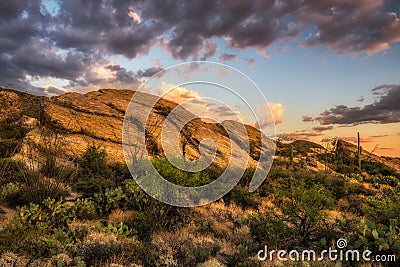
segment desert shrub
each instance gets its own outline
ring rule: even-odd
[[[75,214],[76,218],[84,220],[86,219],[90,220],[91,219],[95,219],[97,216],[96,206],[94,201],[89,199],[83,198],[81,199],[77,199],[74,206]]]
[[[122,245],[121,250],[117,256],[112,261],[123,266],[129,266],[137,264],[139,266],[160,266],[159,262],[160,252],[155,245],[150,242],[139,242],[134,240],[130,238],[131,239],[122,239],[121,242]],[[163,261],[162,264],[166,264]]]
[[[109,164],[109,166],[110,169],[112,174],[112,178],[115,184],[116,185],[120,186],[124,184],[125,181],[132,178],[132,177],[126,164],[116,162]]]
[[[277,202],[278,206],[287,217],[289,223],[294,225],[294,229],[303,242],[306,243],[311,239],[312,234],[322,221],[325,215],[324,210],[331,208],[333,205],[331,194],[327,189],[320,185],[315,184],[310,186],[306,186],[301,182],[297,182],[282,186],[278,191],[278,195],[282,198]]]
[[[22,243],[19,251],[28,254],[31,258],[35,259],[42,258],[47,258],[54,255],[58,254],[61,250],[62,246],[62,244],[56,240],[50,238],[42,237],[44,236],[39,236],[36,238],[31,238],[27,239],[24,243]]]
[[[393,176],[400,178],[400,176],[396,171],[396,170],[388,166],[381,162],[371,161],[362,160],[362,170],[366,172],[371,175]]]
[[[248,187],[252,179],[255,172],[255,168],[247,168],[243,174],[241,178],[239,183],[240,185],[245,187],[246,186]]]
[[[28,264],[29,260],[29,259],[20,255],[18,255],[12,252],[6,252],[2,254],[0,258],[0,266],[4,267],[11,266],[25,266]]]
[[[157,230],[164,229],[168,229],[170,230],[178,228],[182,223],[186,222],[191,212],[191,209],[187,208],[171,206],[160,202],[151,197],[144,192],[133,179],[125,181],[123,189],[126,198],[120,202],[121,204],[119,208],[126,209],[130,209],[134,211],[126,223],[129,227],[137,230],[140,239],[148,238],[151,233]]]
[[[194,257],[194,262],[189,263],[191,264],[200,263],[206,261],[209,257],[214,256],[215,256],[220,249],[220,248],[217,244],[209,242],[202,242],[204,243],[196,244],[193,246],[192,253]]]
[[[115,182],[111,179],[103,176],[93,175],[89,176],[81,177],[78,180],[74,185],[74,189],[82,193],[84,197],[90,197],[97,193],[101,193],[103,192],[108,188],[115,186]]]
[[[340,211],[349,212],[359,216],[363,216],[364,214],[363,206],[365,205],[365,202],[363,198],[357,195],[348,195],[340,201],[338,203],[338,210]]]
[[[77,161],[80,167],[77,180],[74,185],[75,189],[80,192],[83,193],[84,197],[90,197],[97,193],[104,193],[106,189],[120,185],[122,185],[125,180],[130,178],[131,176],[128,169],[125,164],[113,163],[109,164],[107,160],[107,154],[105,150],[98,146],[91,145],[87,147],[86,151],[82,155]]]
[[[261,215],[261,214],[254,215],[249,218],[247,222],[250,229],[250,233],[253,239],[257,242],[262,246],[267,244],[271,247],[278,248],[282,244],[287,242],[284,241],[292,236],[292,230],[287,224],[284,217],[279,215],[277,211],[272,209],[267,212]]]
[[[79,245],[79,253],[83,256],[85,264],[88,266],[101,266],[105,264],[110,259],[120,254],[122,250],[122,243],[117,241],[112,235],[110,235],[99,233],[91,233],[83,243]]]
[[[15,120],[6,120],[0,122],[0,158],[6,158],[11,156],[20,151],[21,147],[21,141],[25,136],[28,130],[23,124],[23,123],[15,118]]]
[[[11,195],[16,193],[17,191],[18,193],[19,187],[14,183],[9,183],[0,187],[0,203],[2,203],[6,202],[7,198]]]
[[[0,237],[2,241],[0,244],[0,253],[7,250],[27,254],[32,258],[47,257],[59,252],[63,244],[68,243],[67,235],[68,223],[73,217],[73,211],[70,205],[51,199],[46,199],[40,206],[36,204],[32,204],[17,209],[15,214],[11,221],[5,228],[0,231]]]
[[[145,240],[149,238],[151,233],[153,233],[153,232],[161,229],[161,226],[157,219],[158,218],[153,217],[156,215],[153,213],[149,213],[151,214],[141,211],[135,211],[130,217],[127,221],[126,223],[128,227],[136,230],[137,234],[140,239]]]
[[[268,178],[271,178],[269,179],[274,180],[280,178],[289,178],[292,174],[292,172],[281,166],[278,166],[275,164],[273,164],[271,168],[269,173],[268,174]],[[273,162],[275,163],[275,161]]]
[[[322,182],[322,183],[326,188],[330,188],[332,193],[332,194],[336,200],[338,200],[348,195],[349,193],[348,187],[347,183],[343,177],[331,176],[327,176]]]
[[[380,223],[384,225],[389,225],[391,219],[395,219],[400,218],[400,196],[393,199],[385,198],[378,199],[373,197],[369,197],[366,202],[368,205],[364,208],[365,215],[368,219],[376,223]]]
[[[345,164],[336,164],[334,168],[335,171],[339,173],[346,174],[344,175],[349,175],[354,171],[354,167],[353,169],[352,167]]]
[[[206,240],[196,240],[191,237],[183,238],[177,241],[176,249],[173,254],[173,258],[177,261],[177,266],[197,266],[201,263],[204,262],[212,256],[215,256],[220,249],[219,245],[214,242]]]
[[[224,196],[223,195],[224,202],[228,205],[233,202],[235,203],[243,209],[249,208],[253,208],[255,209],[259,206],[259,202],[256,198],[254,193],[250,193],[246,188],[239,186],[235,186],[233,189]]]
[[[333,205],[333,199],[331,193],[323,186],[319,184],[309,184],[300,179],[289,179],[279,184],[275,185],[274,208],[269,208],[265,213],[249,217],[247,223],[250,229],[250,233],[255,241],[261,246],[268,245],[273,247],[277,247],[290,249],[302,246],[310,247],[311,246],[318,246],[320,239],[327,237],[326,225],[322,224],[326,216],[325,210],[330,209]]]
[[[183,171],[179,169],[174,166],[166,159],[160,157],[156,157],[152,159],[152,164],[159,174],[167,180],[173,183],[181,186],[194,187],[203,185],[207,184],[211,182],[211,180],[207,174],[203,172],[198,172],[194,173]]]
[[[375,195],[375,192],[372,190],[367,188],[361,183],[347,183],[347,187],[349,192],[349,194],[356,195],[362,194],[363,195],[367,196],[371,196]]]
[[[24,161],[8,158],[1,159],[0,157],[0,185],[3,185],[11,182],[15,183],[16,182],[20,182],[26,174],[28,171],[28,167]]]
[[[376,176],[373,176],[365,178],[365,181],[373,184],[378,187],[379,185],[384,184],[388,185],[392,187],[396,187],[398,185],[399,181],[399,179],[393,176],[385,176],[380,175]]]
[[[86,149],[82,155],[77,160],[81,168],[80,175],[89,176],[94,175],[92,174],[99,175],[106,175],[110,174],[109,167],[107,161],[107,154],[105,149],[103,149],[99,146],[93,145],[89,145]]]
[[[49,198],[58,200],[64,197],[69,195],[71,192],[70,188],[64,185],[63,183],[55,181],[56,180],[46,178],[37,173],[33,172],[27,172],[24,176],[19,184],[19,190],[8,195],[6,198],[7,203],[12,206],[19,206],[31,203],[38,204],[42,204],[44,200]]]

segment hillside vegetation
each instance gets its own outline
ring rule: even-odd
[[[251,144],[248,168],[237,186],[220,200],[205,206],[193,208],[178,208],[161,203],[147,195],[133,180],[123,159],[121,134],[124,112],[134,92],[127,90],[107,90],[91,91],[84,95],[73,93],[51,98],[39,97],[11,90],[0,90],[0,266],[285,266],[396,266],[396,263],[338,262],[280,262],[276,259],[272,262],[257,260],[257,252],[267,246],[271,249],[297,250],[312,249],[319,251],[336,246],[337,239],[346,238],[348,249],[371,250],[376,255],[394,255],[400,260],[400,176],[398,160],[365,153],[361,156],[361,170],[358,165],[354,146],[344,141],[338,141],[333,150],[308,141],[298,141],[288,144],[278,142],[274,163],[264,184],[252,194],[247,191],[257,159],[262,151],[260,147],[261,132],[250,126],[246,126]],[[187,159],[199,158],[199,140],[210,138],[215,141],[219,153],[211,166],[203,171],[195,173],[186,173],[172,166],[164,157],[158,134],[161,120],[177,105],[171,101],[160,100],[151,115],[151,141],[147,148],[152,156],[152,162],[161,175],[173,183],[188,186],[204,185],[216,179],[226,166],[230,156],[229,139],[220,125],[193,120],[183,130],[182,136],[187,144]],[[141,171],[145,176],[146,166]]]

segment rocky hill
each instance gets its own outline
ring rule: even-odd
[[[65,155],[73,156],[79,155],[86,149],[87,145],[92,144],[103,146],[107,151],[109,156],[119,162],[123,162],[122,139],[122,130],[125,111],[135,91],[125,90],[102,89],[85,94],[73,93],[67,93],[63,95],[49,98],[36,96],[16,91],[2,89],[0,93],[0,103],[1,121],[8,122],[19,121],[30,127],[24,139],[39,143],[41,126],[50,127],[61,133],[65,146]],[[213,140],[216,145],[217,153],[214,163],[221,167],[225,167],[230,158],[230,139],[221,124],[205,122],[200,119],[195,119],[186,125],[181,132],[182,138],[181,143],[185,142],[186,156],[189,160],[200,157],[199,145],[200,141],[207,138]],[[150,115],[146,130],[151,133],[147,147],[153,155],[162,155],[161,138],[159,133],[163,122],[168,114],[178,104],[162,99],[157,102]],[[249,165],[254,167],[261,152],[261,132],[253,127],[245,125],[249,136],[250,150]],[[142,94],[144,99],[152,99],[157,96]],[[274,147],[274,141],[268,140],[268,148]],[[237,137],[235,141],[240,147],[242,137]],[[134,116],[141,117],[140,110]],[[237,122],[223,122],[232,124]]]
[[[26,141],[40,143],[41,126],[50,127],[57,130],[63,138],[64,148],[62,156],[77,157],[85,150],[88,145],[99,145],[105,148],[110,158],[118,162],[124,162],[122,147],[122,130],[125,111],[135,91],[127,90],[103,89],[85,94],[69,93],[51,98],[32,95],[14,90],[0,89],[0,121],[6,124],[17,121],[27,126],[27,132],[21,147],[24,149]],[[201,140],[208,138],[215,142],[217,150],[217,154],[214,162],[217,166],[225,168],[230,159],[230,140],[227,133],[221,124],[205,122],[200,119],[195,119],[186,125],[181,132],[181,142],[185,144],[186,151],[185,156],[189,159],[196,159],[200,157],[199,144]],[[151,136],[146,148],[154,155],[163,155],[160,132],[162,123],[168,114],[177,104],[168,100],[162,99],[157,102],[150,115],[147,129]],[[309,141],[299,140],[292,142],[294,161],[314,169],[322,169],[326,162],[319,155],[327,152],[323,146]],[[261,153],[268,153],[261,150],[261,131],[251,126],[245,125],[249,137],[250,151],[248,162],[248,167],[254,167]],[[365,151],[361,159],[384,164],[400,173],[400,163],[396,159],[381,157]],[[336,153],[353,159],[357,148],[353,144],[340,140],[336,143]],[[290,157],[288,145],[277,142],[277,157]],[[146,101],[154,99],[156,96],[141,93]],[[274,147],[274,140],[267,139],[267,149]],[[240,146],[242,137],[237,137],[234,141]],[[138,109],[137,118],[141,115]]]
[[[361,170],[355,156],[356,146],[340,140],[322,145],[303,140],[291,142],[276,142],[275,160],[267,179],[255,192],[249,192],[249,182],[253,175],[251,169],[247,170],[237,185],[227,194],[215,202],[204,206],[189,208],[170,206],[147,195],[134,180],[124,164],[122,148],[122,132],[125,110],[135,91],[105,89],[84,94],[70,93],[51,98],[34,96],[23,92],[0,89],[0,266],[166,266],[279,266],[283,266],[281,262],[274,261],[261,263],[257,256],[258,251],[266,246],[300,251],[309,247],[321,252],[345,236],[350,244],[373,251],[375,255],[399,255],[400,241],[400,179],[398,159],[381,157],[363,150]],[[160,145],[161,123],[178,104],[162,99],[155,104],[146,129],[147,149],[153,157],[153,166],[170,182],[184,186],[200,186],[211,182],[222,169],[212,168],[197,172],[184,172],[172,166],[163,156],[164,152]],[[199,142],[206,138],[212,139],[216,145],[217,151],[213,167],[225,167],[228,161],[244,159],[231,154],[231,142],[242,148],[244,136],[238,131],[232,130],[232,142],[223,126],[227,124],[239,128],[238,122],[209,123],[196,118],[192,120],[179,132],[181,147],[185,144],[186,159],[197,159],[200,155]],[[269,139],[265,150],[260,147],[261,131],[246,125],[250,143],[249,168],[257,162],[258,157],[275,144]],[[156,96],[142,94],[143,107]],[[144,114],[140,105],[132,115],[139,120]],[[189,114],[184,112],[175,119],[182,122]],[[337,266],[336,262],[324,261],[321,266]],[[145,169],[137,175],[148,177]]]

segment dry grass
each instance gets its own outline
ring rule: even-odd
[[[124,223],[128,221],[134,212],[132,211],[124,211],[120,209],[115,209],[117,210],[113,210],[108,217],[108,223],[115,224],[122,222]]]

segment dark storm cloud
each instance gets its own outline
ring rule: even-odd
[[[116,80],[121,82],[129,84],[130,83],[137,83],[138,81],[137,77],[139,76],[135,73],[124,68],[119,65],[109,65],[104,68],[111,70],[110,71],[114,73],[115,77]]]
[[[47,92],[50,94],[60,95],[65,93],[66,92],[58,88],[51,86],[50,85],[47,89]]]
[[[235,54],[221,53],[219,57],[221,60],[226,61],[237,59],[237,55]]]
[[[386,3],[382,0],[373,1],[365,0],[341,1],[335,0],[323,1],[309,0],[311,1],[304,1],[303,7],[296,12],[298,17],[315,25],[318,31],[316,34],[312,34],[305,42],[306,46],[327,45],[341,53],[365,51],[369,53],[373,53],[387,48],[389,44],[400,40],[400,22],[396,14],[389,12],[385,9],[390,1]]]
[[[5,20],[12,19],[19,16],[28,5],[30,1],[26,0],[22,1],[23,0],[19,1],[0,1],[0,18],[4,19]]]
[[[381,0],[355,0],[351,1],[335,0],[320,1],[314,0],[234,0],[230,1],[202,0],[172,1],[159,0],[147,1],[79,0],[55,1],[58,5],[57,12],[49,13],[40,0],[22,1],[0,1],[0,84],[11,82],[23,89],[29,86],[28,76],[44,78],[48,77],[64,79],[70,82],[70,86],[88,86],[93,82],[97,84],[110,79],[99,76],[92,70],[100,65],[106,66],[110,62],[105,59],[117,55],[132,59],[149,52],[152,47],[160,45],[176,59],[206,59],[215,55],[218,48],[214,40],[223,38],[230,49],[252,49],[263,51],[276,40],[285,41],[297,38],[307,47],[325,44],[340,53],[353,52],[362,52],[373,53],[387,49],[390,44],[400,41],[400,23],[393,7]],[[124,82],[136,79],[124,70],[116,70],[108,69]],[[255,60],[249,59],[246,63],[253,64]],[[146,77],[151,74],[143,72],[141,76]]]
[[[400,85],[383,85],[372,89],[372,92],[378,96],[378,98],[374,103],[360,107],[348,107],[344,105],[340,105],[325,111],[316,118],[322,125],[334,124],[349,125],[365,123],[378,123],[383,124],[400,122]]]

